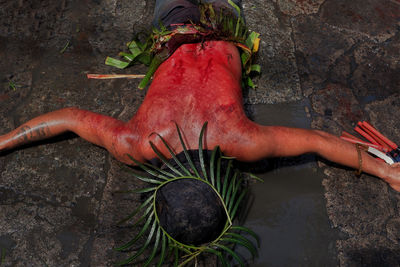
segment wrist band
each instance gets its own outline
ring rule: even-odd
[[[360,176],[362,172],[362,157],[361,148],[362,148],[364,147],[360,144],[355,144],[356,150],[357,150],[358,158],[358,170],[355,172],[356,176]]]

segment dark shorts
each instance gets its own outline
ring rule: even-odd
[[[153,22],[153,26],[159,28],[160,23],[167,27],[173,24],[187,23],[190,22],[197,23],[200,19],[200,15],[198,7],[198,3],[212,3],[215,8],[218,9],[222,8],[233,11],[231,13],[238,15],[236,10],[228,3],[228,0],[162,0],[157,0],[154,12]],[[242,9],[241,0],[232,0],[232,1]]]

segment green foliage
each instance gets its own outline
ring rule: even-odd
[[[229,11],[221,10],[218,15],[211,4],[202,4],[199,6],[200,16],[200,25],[194,24],[179,26],[170,32],[164,25],[160,24],[159,29],[153,28],[147,39],[143,42],[135,39],[127,44],[129,52],[120,52],[119,55],[123,60],[107,57],[105,63],[107,65],[113,66],[120,69],[124,69],[137,63],[141,63],[149,66],[148,71],[139,85],[139,89],[145,88],[150,81],[153,75],[161,63],[169,57],[181,44],[186,42],[190,43],[201,42],[208,40],[221,40],[234,43],[241,48],[241,57],[243,68],[243,86],[255,87],[250,77],[251,73],[259,74],[261,70],[259,65],[253,65],[252,63],[254,56],[258,50],[259,40],[259,33],[248,31],[241,13],[241,9],[234,3],[230,0],[227,1],[232,5],[237,12],[238,16],[229,13]],[[180,36],[181,41],[168,43],[176,36]]]
[[[17,89],[17,85],[12,81],[9,81],[9,87],[13,90],[15,91]]]
[[[64,46],[60,51],[60,54],[62,54],[66,51],[70,44],[70,43],[69,39]]]
[[[233,226],[233,221],[246,192],[242,187],[243,178],[241,173],[233,168],[233,159],[230,157],[226,173],[221,173],[221,161],[223,157],[219,147],[215,147],[212,151],[209,164],[206,164],[203,150],[204,134],[207,126],[206,122],[201,129],[199,140],[199,151],[200,169],[197,169],[184,142],[180,128],[176,125],[177,131],[189,169],[180,161],[164,139],[159,135],[157,135],[170,153],[171,157],[179,166],[179,170],[171,165],[168,160],[158,149],[154,144],[150,142],[152,148],[159,158],[172,173],[167,172],[151,165],[142,163],[131,157],[132,161],[153,178],[146,177],[135,172],[133,174],[136,178],[149,184],[149,186],[136,192],[146,193],[148,197],[137,209],[119,223],[125,223],[131,221],[136,215],[141,214],[140,218],[134,221],[134,227],[140,227],[138,233],[127,243],[115,250],[120,251],[125,251],[135,246],[140,248],[131,256],[117,264],[122,265],[134,263],[146,250],[151,254],[143,265],[156,264],[160,267],[169,256],[174,258],[174,266],[184,266],[197,258],[201,253],[208,253],[216,255],[223,266],[229,266],[227,257],[231,257],[241,266],[245,266],[242,258],[232,249],[236,245],[244,247],[255,257],[257,253],[257,248],[250,240],[240,233],[244,232],[253,237],[259,243],[257,235],[251,230],[242,226]],[[194,179],[205,183],[215,192],[222,202],[227,218],[226,224],[220,235],[214,241],[198,246],[184,244],[176,240],[161,227],[156,208],[155,201],[157,192],[166,184],[181,179]],[[146,242],[142,245],[137,246],[138,241],[142,239],[147,234]]]

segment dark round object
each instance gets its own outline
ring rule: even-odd
[[[160,224],[169,235],[179,242],[190,245],[199,245],[213,241],[221,234],[227,220],[226,214],[220,199],[213,189],[207,184],[201,181],[194,179],[181,179],[169,183],[160,188],[156,195],[156,204],[157,214],[160,220]]]

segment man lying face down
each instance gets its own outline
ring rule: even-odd
[[[315,153],[333,162],[360,170],[383,179],[395,190],[400,191],[400,167],[396,165],[389,165],[374,158],[365,152],[358,149],[353,145],[323,131],[259,125],[246,118],[243,107],[241,82],[242,66],[238,49],[232,42],[217,40],[209,40],[204,42],[183,44],[166,60],[162,63],[155,73],[145,99],[137,112],[128,123],[110,117],[71,107],[44,114],[29,121],[12,131],[0,136],[0,152],[26,143],[43,139],[71,131],[88,141],[105,148],[118,160],[128,164],[133,164],[127,154],[142,162],[149,161],[157,157],[148,141],[152,141],[165,156],[170,155],[159,137],[151,133],[160,134],[177,154],[183,150],[177,134],[175,124],[179,125],[188,149],[198,149],[198,135],[204,123],[208,122],[204,145],[206,149],[211,150],[218,145],[224,154],[242,161],[256,161],[263,158],[295,156],[305,153]],[[196,23],[200,17],[196,0],[157,1],[154,22],[155,27],[160,22],[167,26],[179,23]],[[214,4],[216,9],[230,9],[232,14],[238,14],[227,1],[202,1]],[[234,1],[239,7],[241,1]]]

